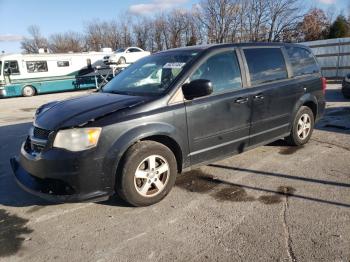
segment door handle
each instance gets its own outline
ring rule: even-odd
[[[253,97],[255,101],[256,100],[263,100],[264,98],[263,94],[258,94]]]
[[[240,97],[236,99],[235,98],[234,102],[239,104],[243,104],[248,102],[248,97]]]

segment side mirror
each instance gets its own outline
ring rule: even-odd
[[[196,79],[198,80],[194,80],[189,83],[183,85],[182,88],[182,89],[184,96],[187,100],[191,100],[195,98],[200,97],[206,96],[212,94],[213,90],[212,84],[210,80],[202,79]]]

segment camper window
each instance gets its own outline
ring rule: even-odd
[[[4,64],[4,71],[10,71],[12,75],[13,74],[18,74],[20,73],[18,65],[18,62],[15,60],[11,61],[5,61]]]
[[[0,76],[2,73],[2,61],[0,61]]]
[[[26,64],[27,68],[27,72],[30,73],[42,72],[46,72],[48,71],[47,62],[45,61],[27,61]]]
[[[57,61],[57,66],[60,67],[68,67],[69,65],[69,61]]]

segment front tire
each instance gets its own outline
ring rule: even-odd
[[[116,190],[119,196],[129,203],[134,206],[146,206],[154,204],[160,201],[169,193],[175,182],[177,173],[177,165],[175,156],[169,148],[157,142],[151,141],[142,141],[129,148],[123,160],[123,166],[117,177]]]
[[[35,95],[35,89],[31,86],[26,86],[24,87],[23,87],[22,91],[22,95],[25,97],[30,97]]]
[[[118,61],[118,64],[122,64],[122,65],[126,64],[126,59],[124,57],[120,57]]]
[[[305,144],[310,140],[314,127],[314,115],[312,111],[309,107],[305,106],[302,106],[298,111],[293,121],[292,129],[290,134],[286,139],[286,140],[289,145],[296,146],[300,146]]]

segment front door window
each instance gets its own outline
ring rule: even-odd
[[[202,79],[211,80],[213,87],[213,94],[220,93],[242,88],[242,82],[240,69],[236,55],[234,51],[227,51],[212,56],[205,61],[194,73],[190,78],[190,82],[197,79]]]

